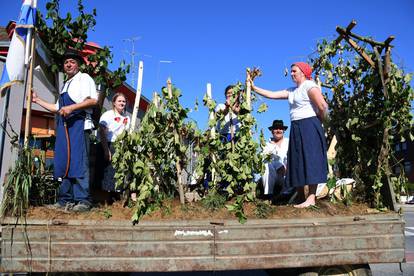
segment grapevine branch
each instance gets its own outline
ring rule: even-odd
[[[182,174],[182,170],[180,162],[180,155],[177,155],[176,158],[176,162],[177,180],[178,188],[181,205],[185,203],[184,192],[181,174]],[[167,86],[168,96],[169,100],[172,100],[173,97],[172,92],[172,83],[170,78],[168,78],[167,81]],[[180,136],[180,135],[177,130],[177,128],[174,128],[174,136]],[[179,139],[181,140],[181,136]]]
[[[330,43],[322,42],[317,49],[321,55],[312,62],[318,78],[321,72],[325,79],[323,86],[331,88],[334,96],[330,102],[331,114],[331,126],[340,139],[337,147],[338,153],[337,159],[340,172],[344,175],[352,174],[365,190],[366,199],[374,199],[374,205],[379,208],[384,204],[391,209],[395,211],[394,181],[391,177],[390,160],[392,156],[391,145],[393,137],[403,134],[404,129],[410,128],[409,99],[412,98],[413,90],[407,82],[407,77],[391,61],[391,43],[395,37],[390,36],[382,43],[355,34],[351,32],[357,22],[352,21],[346,29],[337,26],[339,37]],[[353,65],[343,59],[344,53],[352,53],[362,56],[362,60],[356,59]],[[366,52],[365,48],[357,44],[362,42],[372,46],[372,52]],[[343,39],[349,44],[344,46],[338,45]],[[397,127],[393,126],[392,122],[398,122]],[[368,150],[367,144],[375,147]],[[385,49],[385,53],[382,57],[381,52]],[[369,67],[364,66],[364,62],[368,63]]]

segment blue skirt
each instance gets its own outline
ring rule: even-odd
[[[289,187],[301,187],[314,184],[323,183],[327,181],[328,166],[327,159],[327,147],[325,133],[321,123],[317,117],[311,117],[300,120],[291,121],[291,125],[289,141],[287,173],[286,185]]]

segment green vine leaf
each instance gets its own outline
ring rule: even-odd
[[[262,103],[259,107],[257,111],[258,113],[262,113],[267,111],[268,107],[266,103]]]

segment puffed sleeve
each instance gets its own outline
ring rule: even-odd
[[[108,127],[110,116],[108,115],[110,115],[108,111],[106,111],[106,112],[102,114],[99,121],[99,125],[104,127]]]

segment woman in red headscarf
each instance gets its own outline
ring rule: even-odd
[[[265,97],[272,99],[287,99],[290,107],[291,127],[289,139],[287,174],[286,183],[287,187],[296,187],[299,196],[300,204],[294,206],[298,208],[305,208],[316,204],[316,194],[317,184],[326,182],[327,178],[327,148],[325,134],[321,123],[327,114],[327,104],[322,94],[319,86],[311,78],[312,69],[309,64],[302,62],[297,62],[291,65],[291,77],[296,86],[278,91],[271,91],[260,88],[251,83],[252,90]],[[305,200],[304,188],[307,184],[309,188],[309,193]]]

